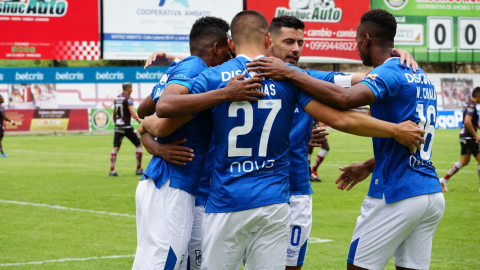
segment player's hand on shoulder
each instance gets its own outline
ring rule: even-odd
[[[262,87],[261,80],[260,78],[251,78],[244,80],[245,73],[236,76],[230,79],[225,88],[221,89],[225,96],[225,100],[230,101],[257,101],[260,97],[264,97],[265,95],[263,92],[259,91]]]
[[[170,59],[169,55],[163,52],[155,52],[150,55],[145,64],[144,69],[151,66],[167,66],[171,64],[172,63],[174,59]]]
[[[394,139],[403,145],[407,146],[410,150],[412,155],[416,149],[421,149],[420,143],[425,143],[425,139],[422,137],[425,133],[425,131],[421,129],[418,125],[411,121],[407,120],[407,121],[401,123],[396,126],[396,130]]]
[[[247,63],[248,71],[260,72],[253,76],[257,77],[268,77],[274,80],[286,80],[291,72],[293,71],[293,68],[286,65],[283,61],[278,58],[273,57],[263,58],[254,59],[251,63]]]
[[[365,165],[365,163],[354,163],[349,166],[345,167],[340,167],[339,170],[343,172],[341,174],[334,183],[338,184],[337,188],[343,190],[349,190],[353,188],[356,184],[362,181],[370,175],[370,171]]]
[[[326,142],[328,139],[325,137],[330,134],[328,132],[324,132],[327,130],[324,128],[315,128],[315,126],[312,130],[312,134],[309,142],[309,146],[314,147],[321,147],[322,145],[322,143]]]
[[[165,143],[159,143],[159,148],[156,152],[158,156],[160,156],[165,160],[170,163],[178,165],[186,165],[186,162],[193,160],[194,156],[193,149],[180,145],[184,143],[188,140],[186,138],[181,140],[173,140],[169,142]]]
[[[403,49],[399,49],[393,48],[392,51],[392,56],[400,57],[400,64],[403,64],[406,60],[406,65],[409,69],[411,66],[414,73],[418,70],[418,65],[416,61],[414,60],[412,55],[405,50]]]
[[[145,129],[145,128],[143,123],[145,122],[141,121],[139,126],[138,129],[138,133],[141,135],[145,133],[146,132],[148,131]]]

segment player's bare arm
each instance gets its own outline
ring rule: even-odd
[[[179,145],[185,143],[187,139],[178,140],[174,140],[166,143],[161,143],[156,141],[151,134],[145,133],[141,135],[141,141],[147,151],[148,152],[153,155],[162,157],[166,161],[178,165],[186,165],[186,161],[192,161],[194,156],[193,149]]]
[[[189,116],[213,107],[226,101],[258,101],[259,98],[266,96],[263,92],[255,90],[254,89],[263,87],[257,82],[261,82],[260,78],[251,78],[246,80],[242,80],[246,74],[241,74],[231,79],[225,88],[210,91],[203,93],[191,95],[187,87],[176,84],[171,84],[166,87],[156,106],[156,112],[158,117],[168,117],[168,118]]]
[[[356,184],[362,181],[368,177],[372,173],[375,166],[375,158],[373,158],[361,163],[354,163],[349,166],[345,167],[340,167],[339,170],[343,172],[341,174],[334,183],[338,184],[337,188],[343,190],[349,190],[353,188]]]
[[[464,119],[465,127],[474,137],[477,142],[480,142],[480,137],[475,130],[475,129],[472,124],[472,116],[468,114],[466,114]]]
[[[113,117],[113,122],[116,123],[116,110],[114,105],[112,116],[113,116],[112,119]]]
[[[255,59],[250,66],[255,66],[248,69],[252,71],[262,71],[263,73],[256,74],[255,76],[268,77],[275,80],[282,80],[287,79],[315,99],[327,105],[340,110],[346,110],[375,103],[375,96],[371,89],[366,85],[362,84],[358,84],[346,89],[340,86],[321,80],[316,79],[305,73],[286,65],[280,60],[276,58],[264,58],[260,59]]]
[[[151,96],[150,95],[147,97],[142,101],[137,109],[137,111],[139,118],[143,119],[144,118],[147,116],[153,115],[155,112],[155,104]]]
[[[9,122],[13,125],[15,125],[15,122],[12,120],[6,117],[5,113],[1,113],[3,118],[4,119]]]
[[[189,116],[180,118],[160,118],[153,116],[149,116],[144,119],[142,128],[142,131],[139,127],[139,133],[142,134],[147,132],[156,137],[165,137],[170,135],[176,130],[185,124],[189,121],[193,119],[193,116]]]
[[[410,121],[406,121],[399,124],[396,124],[379,120],[361,113],[353,111],[341,111],[325,105],[315,100],[312,100],[306,105],[304,110],[313,117],[330,126],[335,129],[348,133],[360,136],[386,138],[393,138],[403,145],[407,146],[412,154],[415,148],[420,149],[420,143],[425,143],[425,139],[421,136],[425,134],[425,131],[420,129],[418,125]]]
[[[141,123],[142,120],[139,118],[134,109],[133,105],[129,105],[128,107],[129,111],[134,119],[139,123]]]
[[[145,69],[151,66],[168,66],[172,64],[175,59],[179,59],[182,60],[186,57],[184,56],[176,55],[172,55],[162,52],[155,52],[151,54],[147,60],[145,65],[144,68]]]

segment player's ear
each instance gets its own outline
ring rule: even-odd
[[[219,54],[218,42],[215,42],[212,47],[213,51],[214,54],[217,55]]]
[[[367,46],[370,45],[372,40],[371,39],[370,35],[367,33],[365,33],[366,36],[365,43]]]
[[[231,38],[227,38],[229,39],[227,40],[231,51],[232,53],[236,54],[235,47],[235,45],[232,39]]]
[[[273,49],[273,40],[270,35],[269,40],[269,51],[271,52]]]
[[[264,40],[265,48],[269,49],[270,47],[270,33],[268,32],[265,36]]]

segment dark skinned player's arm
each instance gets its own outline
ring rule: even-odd
[[[361,113],[353,111],[340,111],[325,105],[315,100],[312,100],[306,105],[304,110],[313,117],[335,129],[348,133],[360,136],[386,138],[393,138],[402,144],[410,148],[412,154],[414,150],[414,145],[421,150],[419,142],[425,143],[424,138],[420,137],[426,132],[419,128],[416,124],[410,121],[406,121],[399,124],[396,124],[379,120]]]
[[[152,135],[156,137],[165,137],[170,135],[176,130],[192,119],[193,119],[193,116],[189,116],[180,118],[160,118],[153,116],[145,117],[143,122],[145,130]]]
[[[1,113],[1,114],[3,118],[4,119],[9,122],[13,124],[13,121],[10,119],[6,117],[5,113]]]
[[[114,105],[112,116],[113,116],[112,119],[113,117],[113,122],[116,123],[116,110]]]
[[[142,119],[146,117],[147,116],[153,115],[155,112],[155,104],[150,94],[148,97],[147,97],[142,101],[137,109],[137,111],[138,117]]]
[[[254,76],[264,76],[276,80],[288,80],[302,90],[324,104],[340,110],[347,110],[375,103],[375,96],[372,90],[367,85],[360,83],[346,89],[342,87],[325,81],[314,78],[306,73],[286,65],[279,58],[262,58],[260,59],[256,59],[247,65],[249,71],[264,71]]]
[[[257,101],[259,97],[266,96],[263,92],[257,91],[252,89],[261,87],[261,84],[255,83],[261,80],[258,78],[254,78],[242,80],[246,74],[241,74],[234,77],[230,80],[225,88],[205,92],[197,94],[189,94],[190,92],[187,87],[174,83],[167,85],[159,100],[156,105],[156,113],[158,117],[165,118],[172,118],[190,116],[213,107],[226,101]]]

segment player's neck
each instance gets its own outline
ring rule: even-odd
[[[392,52],[393,46],[392,48],[388,47],[379,47],[379,46],[373,48],[371,53],[372,57],[372,61],[373,65],[374,68],[379,66],[383,64],[388,59],[392,57]]]
[[[239,55],[245,55],[250,58],[253,59],[258,56],[261,55],[267,56],[268,54],[268,50],[269,49],[258,46],[252,45],[245,45],[241,46],[237,46],[235,50],[236,54]]]

